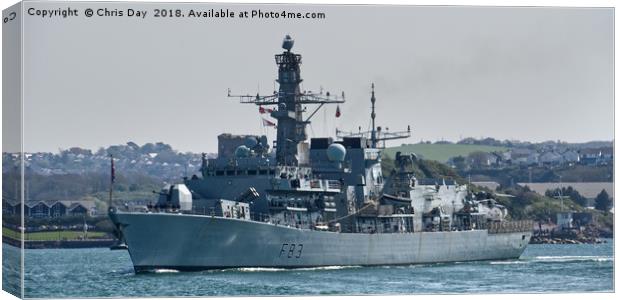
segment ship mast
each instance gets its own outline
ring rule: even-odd
[[[411,129],[409,125],[407,127],[407,131],[393,132],[382,131],[381,127],[377,127],[375,123],[376,116],[375,105],[376,101],[375,92],[375,87],[373,82],[371,85],[371,125],[372,127],[370,131],[361,132],[361,127],[359,132],[349,132],[336,129],[336,135],[338,138],[351,137],[363,137],[370,138],[372,148],[379,148],[379,142],[383,142],[382,148],[385,148],[385,141],[389,140],[402,139],[407,138],[411,136]]]
[[[371,115],[372,123],[371,138],[372,148],[377,148],[377,143],[376,145],[377,140],[375,122],[376,113],[375,112],[375,103],[376,101],[374,87],[374,83],[372,83],[371,86],[372,93],[371,100]]]
[[[277,106],[270,114],[277,120],[277,138],[274,146],[276,150],[276,160],[278,165],[296,166],[298,162],[297,156],[299,143],[307,140],[306,126],[310,124],[310,120],[324,104],[344,103],[344,93],[339,97],[332,97],[328,91],[323,97],[322,92],[318,94],[299,90],[302,80],[300,75],[301,55],[290,52],[295,41],[287,34],[283,41],[282,46],[285,50],[282,54],[276,54],[275,59],[278,69],[278,76],[279,90],[272,95],[262,96],[258,94],[254,97],[249,95],[231,95],[229,90],[229,97],[239,98],[241,103],[248,103],[260,106]],[[308,118],[304,119],[302,104],[319,104]]]

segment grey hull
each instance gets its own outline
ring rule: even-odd
[[[530,240],[531,232],[519,232],[490,234],[485,230],[378,234],[340,233],[305,230],[252,221],[208,216],[161,213],[128,213],[118,212],[111,216],[114,222],[120,225],[136,272],[159,269],[195,270],[249,267],[270,267],[287,268],[358,265],[362,266],[411,264],[462,261],[512,259],[519,258]]]

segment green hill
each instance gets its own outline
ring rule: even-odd
[[[456,144],[409,144],[396,147],[387,148],[382,152],[386,155],[392,158],[394,157],[396,152],[400,151],[403,153],[414,153],[421,156],[425,159],[430,160],[435,160],[441,162],[446,162],[449,158],[461,155],[462,156],[466,156],[475,151],[491,152],[496,151],[504,151],[508,149],[507,147],[479,145]]]

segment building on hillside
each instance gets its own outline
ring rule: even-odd
[[[479,186],[490,189],[490,190],[494,191],[501,185],[497,182],[493,181],[479,181],[475,182],[471,182],[471,184]]]
[[[561,230],[578,229],[583,229],[582,227],[589,225],[594,223],[595,219],[593,214],[589,212],[561,212],[557,214],[557,229]]]
[[[576,227],[586,226],[595,222],[595,219],[593,214],[589,212],[574,212],[572,215],[573,221],[573,225]]]
[[[510,151],[510,160],[512,164],[523,165],[533,165],[539,163],[539,154],[535,151],[530,149],[524,148],[515,148]]]
[[[504,159],[504,155],[503,152],[499,152],[495,151],[493,152],[491,152],[490,155],[493,156],[493,166],[496,167],[503,167],[506,163],[506,159]]]
[[[580,152],[580,163],[587,165],[605,165],[613,163],[613,147],[602,147],[600,148],[592,148],[582,149]]]
[[[539,156],[539,163],[545,165],[556,165],[562,163],[563,159],[562,155],[558,154],[554,152],[546,152]]]
[[[567,230],[573,227],[573,213],[571,212],[560,212],[556,214],[557,220],[557,222],[556,222],[558,229],[563,230]]]
[[[580,156],[578,152],[574,150],[566,150],[562,155],[563,161],[567,163],[579,163],[580,159]]]
[[[502,160],[502,161],[506,162],[510,162],[511,160],[511,151],[503,151],[505,152],[501,152]]]
[[[601,153],[599,149],[582,149],[580,152],[580,162],[586,165],[596,165],[597,162],[599,157],[600,157]]]
[[[614,155],[613,147],[605,147],[601,149],[601,156],[600,156],[598,164],[602,165],[606,165],[612,163],[613,163],[613,159]]]
[[[491,153],[479,151],[475,151],[477,152],[470,153],[467,157],[465,162],[469,167],[473,169],[477,169],[493,167],[498,167],[501,161],[501,154],[496,153],[492,152]],[[456,165],[455,161],[455,157],[448,159],[448,163],[454,166]]]

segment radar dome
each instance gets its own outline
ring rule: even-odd
[[[346,154],[346,149],[343,145],[336,143],[332,143],[327,149],[327,156],[330,161],[340,162],[344,161]]]
[[[267,147],[269,146],[268,144],[268,140],[266,136],[264,135],[263,134],[260,138],[260,143],[263,147]]]
[[[282,46],[285,50],[290,51],[292,48],[294,44],[294,39],[292,39],[290,35],[286,35],[283,41]]]
[[[245,139],[244,144],[245,146],[251,149],[255,147],[256,147],[257,143],[258,145],[258,140],[254,137],[250,136]]]
[[[249,157],[251,152],[250,148],[244,145],[240,145],[242,146],[237,147],[234,154],[236,158],[242,158]]]

